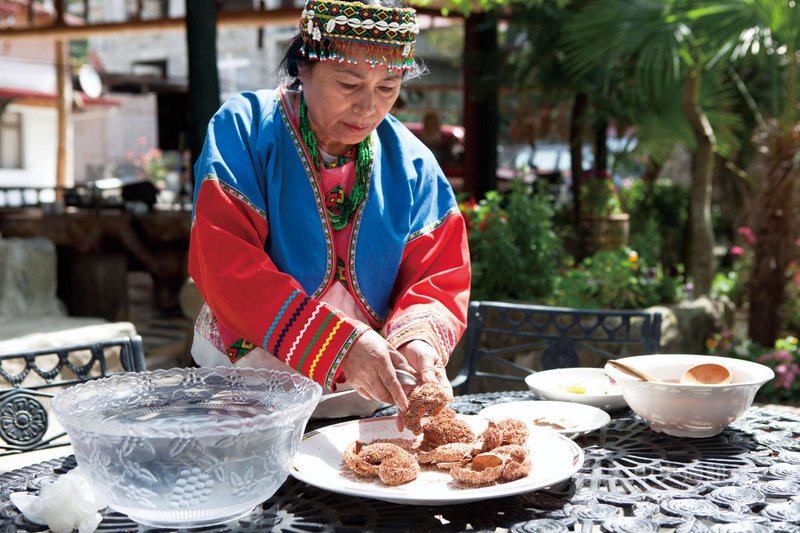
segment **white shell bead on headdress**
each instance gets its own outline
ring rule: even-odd
[[[336,0],[307,0],[302,12],[299,29],[304,43],[300,50],[303,54],[315,59],[336,59],[350,62],[356,53],[361,54],[365,52],[355,52],[354,46],[366,46],[368,50],[366,60],[371,66],[382,65],[392,69],[408,70],[414,67],[414,45],[419,28],[416,22],[416,13],[413,8],[397,8],[367,5],[358,1]]]

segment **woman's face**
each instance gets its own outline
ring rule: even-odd
[[[401,72],[396,69],[390,71],[384,67],[378,66],[371,68],[361,55],[356,64],[340,63],[336,61],[319,61],[312,65],[300,66],[299,77],[303,84],[303,92],[307,105],[309,121],[316,137],[319,148],[332,155],[340,155],[367,137],[378,125],[390,110],[399,94],[401,83]]]

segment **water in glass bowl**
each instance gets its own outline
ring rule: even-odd
[[[91,414],[78,439],[73,439],[77,460],[91,469],[92,477],[107,489],[111,500],[110,507],[140,523],[160,527],[194,527],[222,523],[246,514],[273,494],[286,478],[301,435],[302,427],[291,424],[267,427],[257,424],[248,424],[247,420],[275,410],[262,402],[247,399],[232,403],[229,398],[225,403],[206,401],[148,406],[116,407]],[[204,435],[191,434],[191,426],[231,426],[230,430]],[[113,426],[125,428],[125,432],[109,430]],[[147,427],[147,431],[137,431],[137,426]]]

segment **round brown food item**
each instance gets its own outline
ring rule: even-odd
[[[419,468],[416,458],[408,451],[395,444],[386,442],[375,442],[368,444],[356,440],[346,448],[344,454],[344,462],[352,471],[361,476],[368,477],[378,477],[388,485],[399,485],[416,479]]]
[[[471,443],[475,440],[475,436],[474,432],[468,423],[458,418],[440,417],[432,417],[427,420],[423,427],[423,435],[422,446],[436,447],[453,443]]]
[[[409,404],[408,408],[402,415],[402,419],[405,426],[416,435],[422,434],[421,419],[426,415],[434,416],[446,407],[447,403],[453,401],[452,393],[438,383],[424,383],[412,389],[408,396]]]
[[[473,451],[473,446],[471,443],[458,442],[441,445],[432,450],[419,452],[417,461],[421,464],[430,464],[457,463],[471,455]]]
[[[391,456],[381,462],[379,469],[379,477],[386,485],[395,486],[407,483],[416,479],[420,469],[419,465],[416,460],[411,454],[406,453]]]
[[[498,422],[497,426],[502,432],[501,444],[507,444],[526,445],[530,432],[528,426],[523,421],[516,419],[506,419]]]

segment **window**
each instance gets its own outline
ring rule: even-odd
[[[5,111],[0,116],[0,169],[17,169],[22,168],[22,118],[21,113]]]

